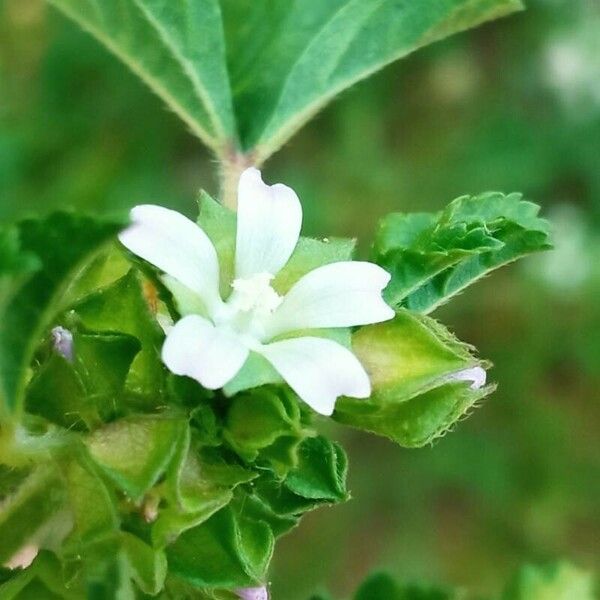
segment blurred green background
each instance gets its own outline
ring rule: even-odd
[[[431,448],[407,451],[369,435],[331,429],[350,452],[352,503],[311,515],[278,546],[272,574],[274,597],[300,600],[320,586],[343,598],[372,567],[386,567],[403,579],[425,579],[494,593],[521,562],[567,557],[585,568],[600,569],[600,226],[600,4],[595,0],[528,0],[529,11],[455,37],[416,54],[347,92],[311,123],[264,168],[267,181],[284,181],[296,188],[304,204],[306,234],[357,236],[365,254],[378,219],[391,210],[437,210],[458,195],[492,189],[525,192],[553,222],[556,250],[494,274],[435,315],[497,365],[492,373],[500,389],[465,422]],[[95,212],[114,211],[143,202],[161,203],[192,214],[198,188],[217,192],[216,164],[173,114],[100,45],[39,0],[0,0],[0,221],[71,205]]]

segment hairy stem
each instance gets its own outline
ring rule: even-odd
[[[251,166],[256,166],[253,154],[245,154],[237,150],[232,150],[227,152],[222,160],[220,172],[220,197],[222,204],[235,211],[237,207],[237,189],[240,176],[245,169]]]

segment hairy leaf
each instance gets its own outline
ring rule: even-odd
[[[223,0],[228,52],[228,61],[236,111],[243,148],[253,150],[253,157],[258,161],[264,160],[284,143],[311,117],[341,91],[418,48],[451,34],[513,11],[521,7],[519,0],[354,0],[296,0],[287,2]]]
[[[479,196],[466,196],[456,199],[444,210],[436,214],[419,213],[415,214],[396,213],[387,216],[380,224],[373,250],[373,258],[391,273],[392,279],[385,292],[386,298],[391,305],[401,305],[422,313],[430,312],[491,271],[530,253],[550,248],[548,223],[537,216],[539,209],[537,205],[523,200],[520,194],[485,193]]]
[[[227,146],[235,140],[235,129],[229,82],[225,64],[225,47],[220,6],[218,0],[48,0],[91,33],[119,58],[178,114],[192,131],[214,150],[225,152]]]

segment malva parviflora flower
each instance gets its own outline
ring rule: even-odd
[[[131,210],[132,225],[119,235],[125,247],[164,272],[163,281],[173,293],[182,318],[169,331],[162,349],[162,360],[173,373],[191,377],[208,389],[220,389],[233,379],[253,352],[266,359],[304,402],[321,414],[331,415],[338,396],[367,398],[371,391],[369,378],[360,362],[351,351],[333,340],[306,334],[307,330],[365,325],[391,319],[395,314],[380,295],[391,277],[383,268],[369,262],[347,261],[324,265],[302,276],[282,298],[270,283],[289,260],[299,240],[303,210],[295,192],[284,184],[265,185],[257,168],[249,168],[242,173],[239,184],[234,278],[228,298],[220,296],[218,256],[214,246],[201,227],[179,213],[156,205],[140,205]]]

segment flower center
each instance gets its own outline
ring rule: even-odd
[[[233,292],[230,302],[239,310],[243,312],[255,312],[257,316],[261,315],[268,316],[282,303],[282,297],[277,294],[270,284],[273,275],[266,273],[260,273],[250,277],[235,279],[232,284]]]
[[[264,336],[264,322],[277,308],[281,303],[283,299],[270,285],[273,275],[266,273],[259,273],[250,277],[235,279],[232,284],[233,290],[226,303],[227,309],[215,320],[226,324],[238,333],[248,337],[248,341],[262,341]]]

